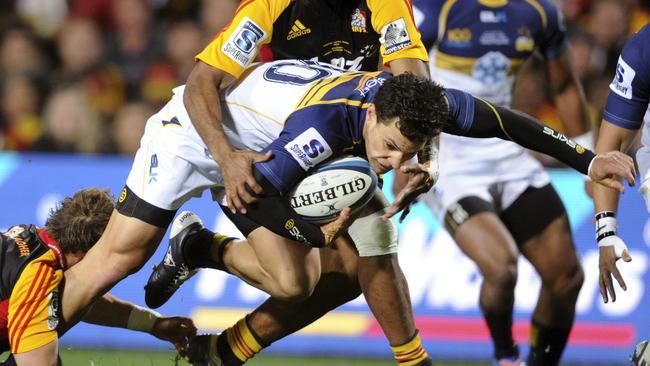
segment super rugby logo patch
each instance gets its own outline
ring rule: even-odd
[[[635,70],[626,63],[620,56],[617,64],[615,77],[610,85],[610,89],[617,94],[624,98],[628,99],[632,99],[632,83],[635,77]]]
[[[231,35],[222,47],[222,52],[239,64],[244,67],[248,66],[255,56],[257,47],[263,41],[268,37],[265,31],[250,19],[245,16]]]
[[[383,27],[381,30],[381,36],[380,41],[384,46],[386,55],[396,52],[411,45],[411,41],[404,18],[400,18]]]
[[[332,155],[332,150],[320,133],[316,129],[312,127],[302,133],[293,140],[284,146],[284,147],[305,171],[307,171]]]

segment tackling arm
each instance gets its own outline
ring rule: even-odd
[[[163,317],[156,312],[136,305],[118,298],[110,294],[105,294],[95,302],[84,316],[82,320],[85,322],[100,325],[134,330],[148,333],[162,340],[168,341],[174,344],[179,350],[184,347],[188,339],[196,334],[196,329],[191,319],[182,317]]]

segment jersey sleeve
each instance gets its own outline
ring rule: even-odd
[[[650,45],[650,26],[646,26],[629,41],[624,48],[619,58],[614,79],[610,85],[610,90],[603,116],[605,120],[618,126],[629,129],[636,129],[640,128],[650,100]]]
[[[346,137],[342,121],[346,121],[345,109],[341,106],[335,105],[317,106],[305,108],[293,113],[287,120],[281,134],[262,152],[273,151],[273,157],[268,161],[256,163],[257,168],[274,186],[281,194],[285,194],[302,179],[306,176],[310,169],[329,158],[340,153],[350,139]]]
[[[451,125],[444,128],[444,132],[447,132],[461,135],[471,129],[474,120],[475,100],[471,94],[455,89],[446,89],[445,92],[446,101],[448,102]]]
[[[373,29],[380,35],[381,53],[382,58],[385,65],[396,59],[405,58],[413,58],[428,61],[428,54],[422,42],[420,34],[415,25],[412,7],[409,0],[368,0],[367,3],[371,11]]]
[[[555,5],[548,1],[540,1],[538,6],[535,7],[540,14],[544,31],[539,45],[539,49],[543,56],[548,59],[553,59],[557,58],[565,52],[567,48],[566,31],[566,26],[561,12]]]
[[[413,0],[413,10],[415,23],[421,35],[422,42],[427,50],[431,49],[438,40],[439,17],[442,1],[436,0]]]
[[[272,37],[273,24],[290,2],[290,0],[244,0],[239,5],[231,22],[216,35],[210,42],[195,58],[226,72],[238,78],[249,65],[254,61],[261,46],[271,41]]]

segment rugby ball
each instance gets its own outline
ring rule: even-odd
[[[324,223],[332,221],[337,218],[341,210],[346,207],[351,207],[353,214],[367,204],[374,194],[378,183],[377,176],[366,160],[358,157],[347,156],[341,158],[337,158],[321,163],[312,170],[311,174],[298,183],[288,195],[291,207],[305,220],[316,223]]]
[[[634,352],[630,358],[631,363],[635,366],[650,366],[650,349],[648,340],[645,340],[636,345]]]

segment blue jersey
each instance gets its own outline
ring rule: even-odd
[[[255,164],[265,176],[280,192],[285,193],[309,173],[317,164],[330,158],[346,155],[365,157],[365,145],[362,134],[368,106],[372,103],[379,88],[391,74],[386,72],[357,72],[340,74],[319,79],[309,83],[309,88],[297,98],[298,103],[286,119],[278,136],[265,147],[263,151],[273,151],[273,158],[268,161]],[[465,92],[449,89],[446,94],[451,116],[456,123],[448,127],[458,133],[471,129],[474,112],[474,98]],[[259,74],[266,75],[264,83],[273,83],[290,80],[293,84],[301,81],[288,73],[292,70],[286,67],[278,79],[267,71],[258,70]],[[296,61],[278,61],[261,67],[274,71],[275,66]],[[273,86],[269,84],[266,90],[271,90]]]
[[[413,5],[419,15],[417,21],[424,43],[429,48],[436,44],[439,51],[444,55],[452,57],[449,61],[453,61],[456,56],[461,60],[476,59],[490,51],[499,51],[512,60],[517,61],[526,60],[536,48],[548,59],[556,58],[566,47],[564,27],[561,14],[555,6],[546,0],[512,0],[492,1],[466,0],[414,0]]]
[[[627,42],[619,58],[614,79],[610,85],[610,91],[604,113],[603,118],[609,122],[627,129],[636,129],[640,128],[650,100],[650,25],[646,25]]]

